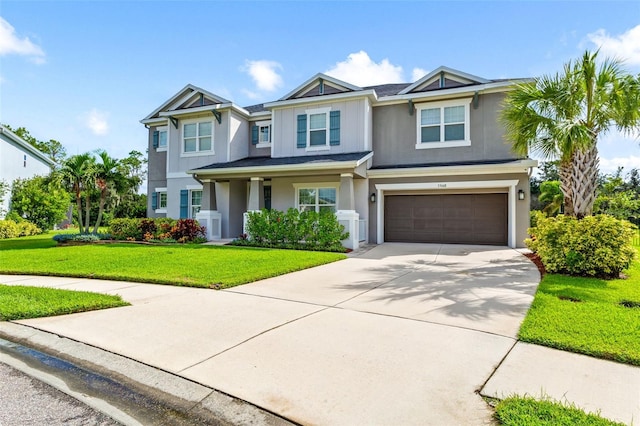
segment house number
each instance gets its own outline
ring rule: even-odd
[[[436,185],[438,186],[436,187],[441,188],[445,188],[448,186],[444,183],[440,183]]]

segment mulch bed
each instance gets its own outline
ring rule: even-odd
[[[535,253],[523,253],[526,257],[530,259],[537,267],[540,273],[541,277],[545,277],[544,276],[546,272],[545,268],[539,256]]]

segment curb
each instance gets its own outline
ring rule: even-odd
[[[116,354],[54,334],[11,322],[0,322],[0,337],[8,342],[0,343],[0,359],[10,359],[15,367],[49,384],[123,423],[128,425],[149,424],[179,424],[252,425],[285,426],[296,424],[244,401],[184,378]]]

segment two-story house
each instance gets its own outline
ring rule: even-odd
[[[441,66],[414,83],[394,84],[360,87],[319,73],[276,101],[244,108],[193,85],[186,86],[141,121],[149,128],[149,217],[195,218],[207,227],[209,239],[238,237],[243,231],[244,213],[262,208],[327,210],[334,212],[351,234],[344,246],[355,248],[362,242],[424,242],[504,245],[521,248],[529,223],[529,175],[536,161],[514,155],[497,118],[506,93],[518,80],[489,80]]]

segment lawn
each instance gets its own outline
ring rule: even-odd
[[[523,341],[635,365],[640,365],[640,295],[640,263],[637,259],[627,272],[627,279],[604,280],[592,278],[571,277],[555,274],[546,274],[541,282],[532,305],[520,329],[519,339]]]
[[[88,292],[25,286],[9,286],[0,284],[0,321],[16,320],[74,313],[130,305],[118,296],[107,295]]]
[[[594,414],[587,414],[583,411],[577,408],[550,401],[538,401],[532,398],[511,397],[497,403],[495,416],[500,424],[508,426],[541,426],[545,425],[552,426],[571,426],[575,425],[596,426],[609,426],[622,425],[622,423],[618,423],[605,419]]]
[[[177,245],[157,246],[121,243],[72,246],[58,246],[51,239],[53,233],[39,236],[4,240],[0,240],[0,273],[66,276],[157,283],[201,287],[226,288],[344,259],[345,255],[336,253],[248,248],[242,247],[199,245]]]

